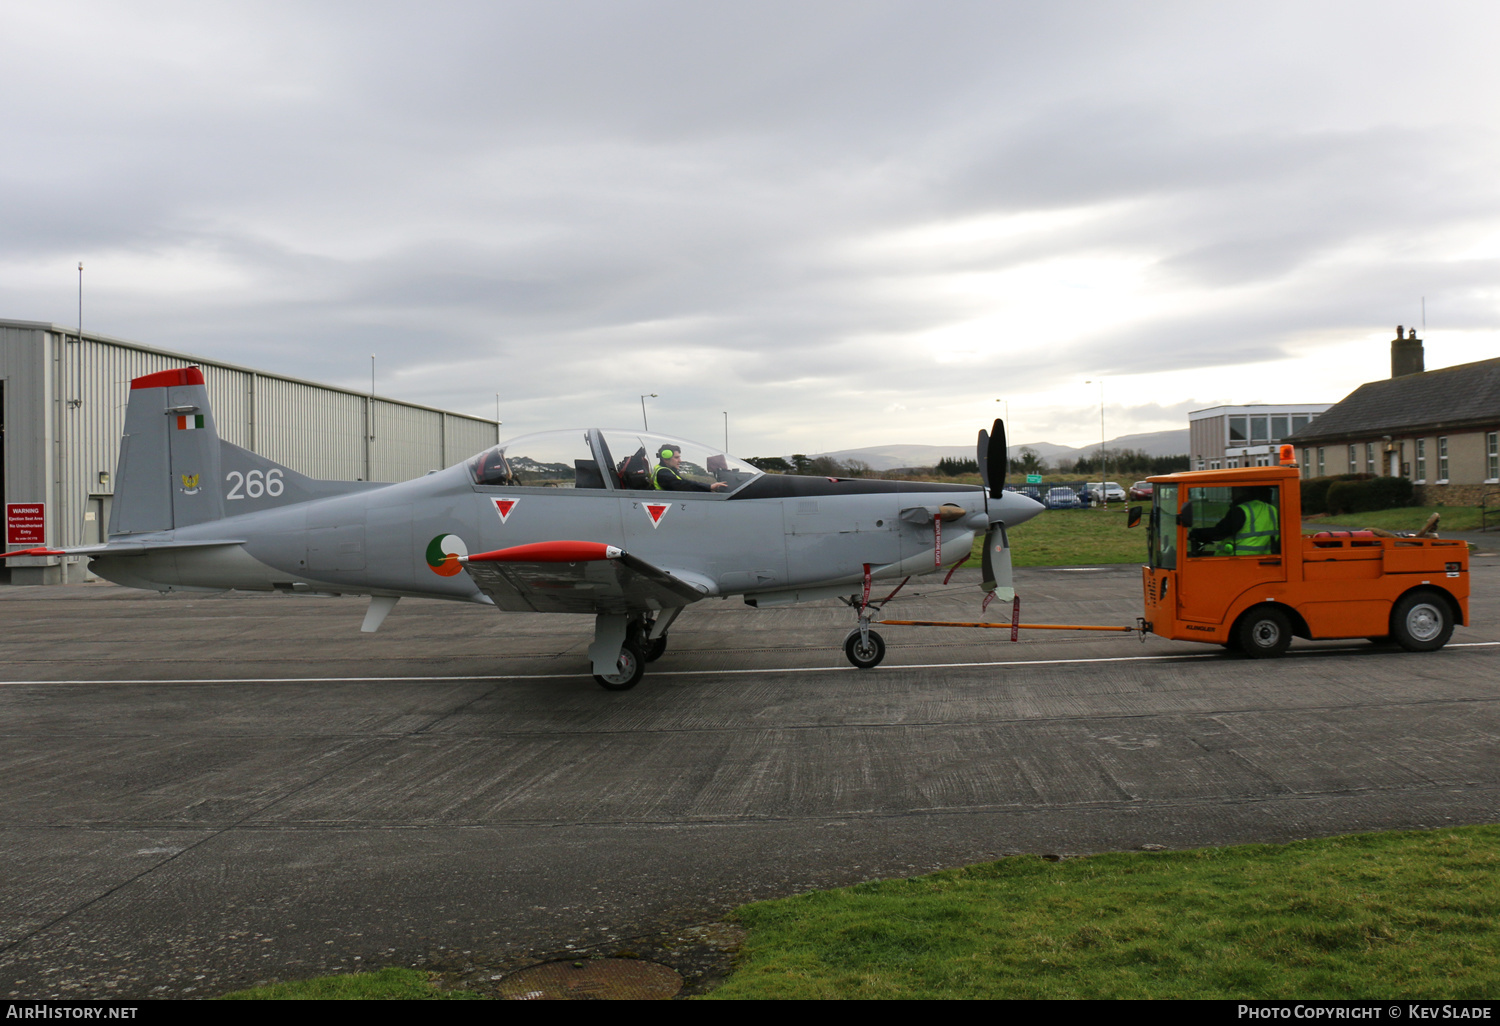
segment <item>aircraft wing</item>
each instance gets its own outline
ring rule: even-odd
[[[705,587],[697,587],[661,568],[605,543],[574,541],[553,541],[512,547],[458,558],[478,587],[502,610],[585,613],[623,613],[681,607],[703,598],[709,593]]]

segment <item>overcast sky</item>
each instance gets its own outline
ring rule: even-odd
[[[1500,356],[1500,4],[1330,3],[687,2],[96,4],[2,0],[0,17],[0,317],[75,323],[78,260],[85,263],[84,329],[362,389],[375,353],[381,394],[493,417],[497,392],[506,435],[578,424],[637,425],[648,392],[653,428],[718,441],[728,411],[732,450],[753,455],[895,443],[966,444],[1007,398],[1014,440],[1081,445],[1098,439],[1101,377],[1108,435],[1186,426],[1187,410],[1223,403],[1336,401],[1362,382],[1386,376],[1394,326],[1420,324],[1425,295],[1428,368]]]

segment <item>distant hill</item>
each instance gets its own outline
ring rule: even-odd
[[[972,443],[948,446],[899,444],[843,450],[812,455],[831,457],[842,462],[851,459],[860,460],[879,471],[910,467],[930,467],[945,458],[974,459],[976,446]],[[1186,428],[1165,431],[1119,436],[1106,442],[1106,448],[1141,450],[1152,456],[1166,456],[1187,454],[1190,434]],[[1022,447],[1032,447],[1045,461],[1054,462],[1061,458],[1071,459],[1097,453],[1098,445],[1076,448],[1044,442],[1011,444],[1010,449],[1013,456]]]

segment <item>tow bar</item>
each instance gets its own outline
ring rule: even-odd
[[[1018,641],[1019,630],[1063,630],[1096,631],[1138,634],[1143,643],[1147,634],[1151,633],[1150,625],[1145,622],[1144,618],[1138,617],[1134,626],[1048,624],[1038,624],[999,622],[977,622],[910,620],[881,620],[875,622],[881,625],[899,626],[1000,629],[1011,630],[1011,641]]]

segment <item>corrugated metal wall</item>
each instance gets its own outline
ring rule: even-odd
[[[130,379],[161,370],[196,365],[203,369],[220,437],[314,478],[403,481],[452,464],[498,442],[498,426],[491,421],[352,392],[90,335],[79,345],[76,334],[50,324],[0,323],[0,380],[5,380],[5,502],[48,501],[48,545],[76,545],[85,539],[84,516],[91,496],[112,494]]]
[[[366,479],[365,422],[368,398],[295,381],[256,375],[255,382],[254,451],[312,477],[347,480]],[[425,469],[396,476],[378,480],[402,480],[423,473]]]
[[[445,416],[445,448],[442,466],[450,466],[498,443],[497,429],[493,422],[451,414]]]

